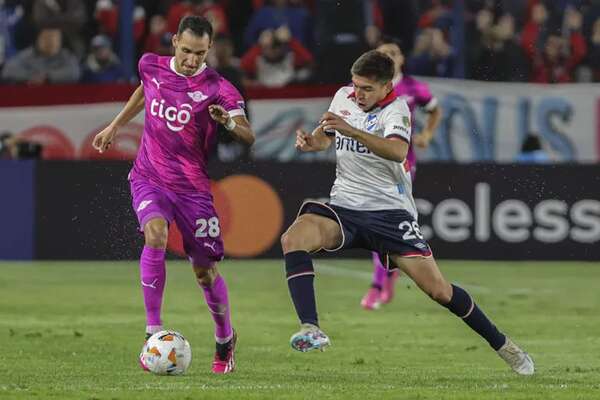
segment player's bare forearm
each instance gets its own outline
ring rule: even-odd
[[[441,121],[442,115],[441,107],[437,106],[430,112],[426,121],[426,125],[424,130],[430,135],[429,139],[431,139],[435,132]]]
[[[392,161],[403,162],[407,156],[409,145],[406,141],[400,139],[390,138],[382,138],[357,129],[353,128],[349,136],[366,146],[369,150],[378,156]]]
[[[145,102],[143,86],[141,84],[133,93],[124,107],[111,123],[113,125],[116,127],[120,127],[125,125],[132,119],[140,112],[144,109]]]
[[[229,132],[235,140],[245,144],[249,146],[253,145],[255,140],[255,136],[252,130],[248,121],[245,117],[240,115],[240,116],[231,117],[235,123],[235,128],[229,131]]]
[[[323,151],[328,149],[333,141],[331,136],[328,136],[323,130],[322,126],[317,126],[311,134],[313,143],[314,151]]]

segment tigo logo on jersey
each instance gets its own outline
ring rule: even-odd
[[[159,102],[153,98],[150,107],[150,111],[153,116],[157,116],[162,119],[166,119],[166,125],[171,131],[178,132],[182,130],[186,124],[190,121],[192,106],[186,103],[182,104],[180,109],[173,106],[164,107],[164,98]]]
[[[187,95],[195,102],[201,102],[207,99],[209,97],[208,96],[203,94],[200,90],[192,92],[187,92]]]

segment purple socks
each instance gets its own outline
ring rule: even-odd
[[[372,284],[371,286],[379,289],[380,290],[382,289],[385,279],[387,276],[387,271],[385,267],[381,262],[378,253],[372,251],[372,256],[374,267]]]
[[[165,258],[165,250],[144,246],[141,256],[140,263],[140,268],[141,282],[146,314],[147,332],[152,333],[162,326],[162,322],[160,317],[163,294],[166,279]]]
[[[219,274],[214,281],[211,287],[200,285],[204,291],[206,303],[215,323],[215,336],[216,342],[222,344],[227,342],[233,337],[233,331],[231,326],[230,311],[227,287],[225,281]]]

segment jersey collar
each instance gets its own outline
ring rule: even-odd
[[[387,95],[385,98],[376,103],[376,105],[370,110],[369,110],[365,112],[370,112],[375,109],[378,108],[383,108],[392,103],[397,97],[397,93],[396,95],[395,90],[392,89]],[[348,98],[352,98],[354,101],[356,96],[354,91],[348,95]]]
[[[170,65],[170,69],[176,74],[183,77],[187,78],[194,77],[200,74],[205,70],[207,66],[204,62],[192,76],[188,76],[180,73],[175,69],[175,57],[171,57],[169,65]]]

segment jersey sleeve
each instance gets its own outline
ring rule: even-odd
[[[409,109],[405,100],[401,100],[392,105],[390,105],[389,111],[385,113],[384,117],[382,119],[384,133],[383,134],[384,138],[399,138],[409,143],[410,143],[411,133],[411,118]]]
[[[415,99],[418,106],[422,108],[427,112],[431,112],[437,107],[438,103],[437,98],[433,96],[427,84],[423,82],[418,82]]]
[[[216,103],[224,108],[228,112],[231,117],[240,116],[245,116],[245,102],[243,98],[239,92],[230,82],[223,78],[220,79],[219,86],[219,94]]]
[[[139,77],[142,84],[146,84],[146,81],[150,79],[148,73],[150,68],[149,67],[152,62],[156,59],[156,55],[149,53],[144,53],[138,62],[138,67]]]

